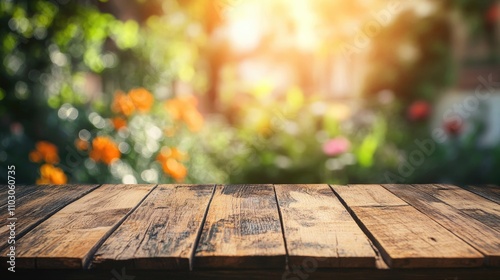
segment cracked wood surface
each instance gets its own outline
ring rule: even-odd
[[[61,209],[68,204],[82,197],[97,188],[99,185],[70,185],[54,186],[44,185],[42,186],[18,186],[16,193],[15,209],[14,211],[16,239],[18,239],[49,217]],[[10,231],[7,226],[0,227],[0,239],[7,241]],[[0,212],[0,219],[5,222],[10,216],[8,210],[8,206]],[[0,249],[6,248],[8,244],[3,241],[0,245]]]
[[[384,187],[399,197],[403,199],[418,210],[425,214],[479,251],[486,256],[488,265],[493,266],[500,266],[500,233],[456,208],[430,195],[420,186],[402,185],[384,185]]]
[[[298,266],[308,261],[314,261],[318,267],[375,267],[376,255],[368,239],[350,215],[337,198],[328,185],[275,185],[276,193],[282,217],[284,233],[287,246],[290,264]]]
[[[68,205],[58,212],[41,223],[16,242],[17,267],[22,268],[83,268],[87,262],[93,257],[94,250],[100,245],[128,213],[139,204],[154,186],[150,185],[104,185]]]
[[[197,235],[201,228],[204,216],[214,189],[214,185],[176,185],[159,185],[106,241],[96,253],[93,265],[97,267],[127,267],[141,269],[179,269],[188,270],[195,245]]]
[[[380,185],[351,185],[347,186],[331,186],[343,199],[346,205],[370,235],[381,251],[383,257],[390,267],[395,268],[440,267],[477,267],[482,265],[484,261],[484,256],[468,244],[424,214],[414,208]]]
[[[273,187],[272,185],[230,185],[224,186],[218,185],[211,203],[196,251],[194,266],[202,268],[276,268],[283,269],[285,265],[285,257],[286,253],[278,210]]]

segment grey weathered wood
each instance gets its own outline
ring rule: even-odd
[[[18,268],[41,268],[45,269],[56,268],[83,268],[96,249],[123,220],[130,211],[135,208],[154,187],[154,185],[104,185],[68,205],[30,231],[16,243],[16,263]],[[6,256],[6,252],[2,252],[2,256]]]
[[[300,266],[310,261],[310,266],[323,267],[375,267],[376,255],[369,240],[331,190],[328,185],[275,185],[276,194],[282,217],[283,228],[288,251],[290,265]]]
[[[285,265],[285,257],[286,253],[274,190],[271,185],[234,185],[224,186],[218,185],[213,196],[199,242],[196,250],[194,268],[276,268],[283,269]]]
[[[490,185],[467,185],[461,187],[465,189],[483,197],[500,204],[500,186]]]
[[[159,185],[141,204],[118,228],[104,243],[96,253],[93,264],[94,268],[105,268],[122,267],[142,269],[190,270],[190,262],[198,234],[201,230],[203,220],[214,189],[214,185]]]
[[[478,221],[457,209],[430,195],[417,186],[405,185],[384,185],[384,187],[429,217],[472,246],[486,256],[489,266],[500,266],[500,234],[496,231]]]
[[[45,185],[34,188],[28,188],[22,193],[21,198],[18,199],[16,194],[16,201],[14,213],[15,231],[16,239],[20,238],[27,232],[64,207],[70,203],[82,197],[99,186],[97,185],[67,185],[49,186]],[[0,228],[0,240],[6,241],[9,235],[10,231],[6,225]],[[8,212],[8,208],[4,208],[0,213],[0,220],[5,221],[11,217]],[[0,243],[0,250],[8,246],[7,241]]]
[[[338,193],[343,201],[369,234],[391,268],[448,267],[474,267],[481,266],[484,261],[484,256],[469,245],[435,222],[381,186],[377,185],[356,185],[342,186],[332,185],[333,190]],[[348,199],[343,200],[344,196]]]
[[[426,192],[436,198],[458,209],[488,226],[500,232],[500,204],[494,202],[490,200],[463,189],[452,185],[418,185],[419,189]]]

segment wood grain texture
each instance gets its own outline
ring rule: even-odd
[[[499,204],[500,204],[500,186],[490,185],[467,185],[461,187],[463,188],[474,193],[490,200]]]
[[[17,242],[16,251],[17,256],[16,263],[18,268],[83,268],[96,249],[102,242],[126,216],[133,208],[137,206],[154,187],[154,185],[104,185],[65,207],[29,232]]]
[[[463,212],[494,229],[500,232],[500,205],[490,200],[468,191],[453,185],[415,185],[421,190],[457,209],[459,209]]]
[[[288,251],[290,265],[300,266],[308,260],[318,268],[331,267],[375,267],[376,255],[368,239],[335,195],[328,185],[274,185],[282,218],[284,234]]]
[[[392,268],[447,267],[476,267],[482,265],[484,261],[484,256],[469,245],[416,209],[402,201],[403,205],[392,205],[400,199],[380,185],[370,185],[370,191],[365,192],[366,186],[331,186],[342,198],[346,195],[354,202],[363,202],[353,206],[349,205],[349,201],[343,201],[369,234],[387,263]],[[388,205],[375,205],[372,201],[380,201],[384,204],[389,201]],[[383,197],[373,196],[380,193]]]
[[[161,277],[184,278],[206,278],[259,279],[263,277],[288,279],[499,279],[499,259],[498,203],[494,200],[496,189],[461,188],[448,185],[366,185],[332,186],[329,192],[326,185],[247,185],[223,186],[162,185],[157,188],[147,185],[105,185],[82,192],[77,186],[27,186],[16,194],[16,217],[26,219],[18,225],[17,234],[23,222],[37,221],[24,230],[25,235],[17,241],[16,278],[22,271],[32,271],[33,277],[56,279],[102,279],[119,278],[110,272],[114,268],[121,275],[121,268],[127,268],[127,274],[142,279],[157,279]],[[362,242],[357,226],[370,238],[392,269],[356,267],[365,260],[358,257]],[[0,251],[0,267],[6,267],[6,249]],[[285,270],[287,248],[289,255],[289,268]],[[189,261],[194,261],[194,271],[189,271]],[[95,260],[92,269],[87,265],[91,259]],[[479,267],[486,262],[491,267]],[[353,216],[346,215],[346,208]]]
[[[283,269],[285,265],[285,259],[286,253],[274,190],[271,185],[232,185],[224,186],[218,185],[213,196],[199,242],[196,250],[194,268],[257,268],[261,269],[270,268],[276,268]]]
[[[50,186],[46,186],[26,185],[15,185],[15,194],[16,201],[18,201],[25,196],[41,188],[51,187]],[[2,209],[7,206],[9,186],[7,185],[1,185],[0,188],[2,190],[2,194],[0,197],[0,209]]]
[[[203,220],[214,189],[214,185],[159,185],[144,201],[119,227],[105,242],[96,253],[92,267],[100,268],[127,267],[127,268],[148,269],[190,270],[190,262],[198,235],[201,230]]]
[[[438,223],[485,255],[490,266],[500,266],[500,234],[496,231],[478,221],[466,214],[455,208],[428,194],[417,186],[405,185],[384,185],[384,187]]]
[[[46,185],[35,188],[26,188],[20,199],[16,197],[15,212],[15,227],[16,239],[20,238],[27,232],[64,207],[68,204],[82,197],[99,186],[97,185],[72,185],[50,186]],[[0,228],[0,239],[6,241],[10,231],[6,225]],[[10,217],[6,207],[0,214],[0,219],[5,222]],[[0,249],[6,248],[8,244],[5,241],[0,244]]]
[[[350,206],[397,206],[408,205],[407,203],[392,194],[386,189],[382,188],[378,185],[344,185],[340,186],[338,185],[331,185],[331,188]]]

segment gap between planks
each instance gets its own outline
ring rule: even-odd
[[[83,266],[85,268],[90,269],[92,260],[96,257],[96,253],[115,231],[133,214],[156,189],[159,185],[155,185],[140,202],[125,215],[112,229],[98,242],[94,248],[89,251],[91,257],[86,260]],[[204,211],[202,220],[196,234],[195,242],[191,248],[191,252],[189,260],[189,270],[193,270],[194,266],[193,264],[196,252],[196,248],[199,246],[200,239],[203,232],[202,230],[205,225],[208,214],[211,208],[213,199],[218,185],[214,185],[207,205]],[[281,236],[282,236],[285,249],[285,264],[287,269],[290,269],[289,264],[290,253],[288,249],[288,243],[284,228],[285,224],[283,220],[282,208],[279,206],[280,202],[276,192],[276,185],[271,185],[273,189],[273,194],[275,200],[277,213],[279,217]],[[376,259],[376,266],[379,268],[388,268],[380,256],[380,254],[368,236],[365,236],[370,244],[371,248],[378,257]],[[346,211],[355,224],[359,227],[359,226],[356,220],[345,205],[341,205],[342,209]],[[336,194],[328,185],[324,184],[333,197],[338,199]]]
[[[248,268],[252,269],[263,268],[284,269],[286,255],[281,224],[279,217],[277,204],[274,191],[274,187],[270,184],[239,184],[237,185],[217,185],[213,200],[209,209],[195,255],[195,269],[235,268],[242,269]]]
[[[341,203],[327,184],[289,184],[287,185],[275,185],[279,209],[282,213],[283,231],[288,247],[289,262],[292,267],[303,266],[308,262],[312,262],[318,268],[353,268],[368,267],[372,268],[376,266],[376,254],[370,244],[368,237],[364,234],[345,207]]]
[[[422,213],[439,224],[451,233],[464,241],[486,256],[488,266],[500,266],[500,237],[496,231],[480,221],[470,216],[458,209],[433,196],[421,189],[422,185],[394,185],[389,184],[381,186],[402,199]]]
[[[83,267],[89,269],[90,262],[93,258],[95,253],[108,238],[139,206],[143,204],[144,200],[159,186],[155,185],[142,199],[139,203],[128,212],[96,245],[91,252],[90,256]],[[214,185],[208,204],[205,209],[202,221],[197,232],[195,242],[191,249],[191,256],[189,262],[189,266],[190,270],[193,270],[193,262],[197,246],[198,248],[199,243],[209,210],[210,210],[216,189],[216,185]],[[370,242],[374,242],[375,238],[370,233],[364,225],[356,216],[341,196],[329,186],[330,190],[339,200],[349,214],[363,231],[368,238]],[[284,245],[285,247],[285,262],[288,264],[289,257],[288,245],[285,234],[283,218],[276,191],[276,185],[271,185],[273,188],[274,199],[276,202]],[[387,268],[387,266],[382,258],[380,258],[381,263],[377,262],[378,268]],[[377,255],[380,256],[380,253],[376,245],[371,244]],[[59,211],[56,211],[39,223],[41,223]],[[89,193],[99,188],[101,185],[89,191]],[[391,207],[404,206],[402,205],[391,205]],[[72,203],[70,201],[66,206]],[[370,207],[378,207],[374,205]],[[421,212],[419,209],[415,209]],[[287,264],[286,268],[289,268]]]
[[[158,186],[159,185],[154,185],[144,197],[133,207],[113,226],[111,228],[96,244],[94,247],[89,250],[89,256],[85,261],[82,266],[85,269],[90,269],[92,262],[97,251],[102,245],[115,231],[127,218],[130,215],[141,205],[144,201]]]
[[[359,222],[360,226],[377,246],[385,260],[392,268],[445,267],[480,266],[485,257],[468,244],[428,217],[380,185],[349,185],[345,186],[335,185],[332,188],[342,202]],[[432,232],[423,233],[421,227],[415,232],[413,218],[424,227],[428,227]],[[387,207],[371,207],[375,205],[383,205]],[[429,246],[438,248],[438,250],[431,250]],[[383,216],[387,216],[385,220],[381,220]],[[447,250],[442,252],[439,248]],[[407,207],[399,207],[404,204]]]
[[[277,195],[276,190],[275,184],[273,184],[272,187],[273,187],[274,195],[278,211],[279,218],[281,226],[282,235],[284,244],[285,252],[285,269],[290,270],[291,270],[289,262],[289,257],[290,259],[289,252],[287,242],[284,229],[284,225],[283,218]]]
[[[123,215],[128,215],[133,208],[140,203],[145,196],[153,189],[156,185],[138,185],[142,187],[119,185],[109,185],[102,186],[67,205],[33,229],[21,238],[19,246],[16,246],[18,258],[16,263],[19,268],[49,269],[54,268],[87,268],[88,261],[93,255],[94,250],[98,247],[100,243],[114,227],[115,223],[120,222]],[[76,246],[70,246],[73,240],[77,240]],[[103,205],[98,201],[108,203]],[[123,192],[124,188],[129,192]],[[128,198],[128,194],[133,195]]]
[[[285,251],[285,268],[290,270],[292,265],[296,266],[300,264],[300,260],[307,260],[308,256],[322,262],[320,266],[325,268],[336,267],[376,267],[380,269],[384,269],[388,268],[380,256],[380,254],[372,242],[360,228],[348,210],[338,199],[333,191],[327,184],[317,185],[278,185],[272,185],[273,191],[274,201],[280,225],[281,236]],[[364,238],[366,246],[357,245],[352,248],[346,248],[344,242],[335,246],[337,250],[336,256],[331,256],[327,248],[332,246],[322,247],[320,251],[326,254],[317,256],[308,251],[310,244],[296,245],[301,242],[300,234],[294,234],[294,230],[307,230],[301,226],[296,224],[300,218],[293,214],[297,209],[293,207],[283,209],[284,205],[290,202],[291,197],[287,197],[292,193],[307,195],[296,201],[298,207],[307,207],[303,211],[313,210],[306,206],[307,198],[312,199],[326,199],[329,203],[323,206],[319,205],[312,206],[318,210],[312,212],[312,220],[308,222],[321,221],[325,222],[321,215],[317,217],[317,213],[321,213],[321,207],[326,207],[325,211],[332,215],[331,219],[337,219],[340,224],[344,223],[348,230],[352,230],[353,237],[360,238],[359,242],[364,243],[360,240]],[[345,240],[346,236],[342,229],[333,227],[330,233],[334,232],[337,237]],[[319,228],[314,228],[311,234],[318,234],[319,239],[329,236],[320,234],[323,228],[319,225],[315,225]],[[213,210],[214,204],[211,199],[210,205],[207,208],[206,215]],[[295,242],[294,253],[290,251],[290,242]],[[198,238],[196,247],[202,247],[206,244],[201,244]],[[247,187],[261,187],[264,185],[250,185]],[[239,187],[236,185],[231,186],[219,186],[229,188]],[[328,240],[322,240],[326,243],[323,245],[328,245]],[[278,188],[280,188],[280,198],[278,195]],[[204,221],[203,228],[208,225]],[[287,216],[282,212],[286,210]],[[207,215],[203,218],[206,222]],[[290,262],[293,256],[294,262]],[[286,229],[291,230],[288,234]],[[320,198],[315,196],[320,194]],[[334,204],[336,200],[338,205]],[[196,262],[194,267],[197,268]]]
[[[461,188],[469,191],[475,194],[483,197],[498,204],[500,204],[500,186],[490,185],[462,185]]]
[[[425,185],[418,185],[434,197],[455,208],[495,230],[500,233],[500,206],[499,204],[474,193],[453,185]]]
[[[16,220],[16,242],[40,224],[47,220],[65,207],[89,194],[100,187],[102,185],[74,185],[64,186],[47,185],[35,186],[31,185],[29,186],[20,186],[23,187],[27,187],[27,190],[23,190],[21,196],[16,198],[16,205],[18,205],[15,210],[16,216],[28,215],[20,219]],[[49,207],[40,208],[39,203],[45,202],[45,200],[52,202]],[[3,237],[7,232],[7,228],[0,229],[0,236]],[[55,188],[60,188],[61,192],[55,196],[51,192],[58,189]],[[6,243],[0,244],[0,251],[8,247]],[[0,217],[7,217],[7,211],[6,211]],[[76,188],[76,190],[71,190],[68,188]],[[66,192],[70,193],[67,195],[62,195]],[[80,188],[88,187],[88,189],[80,189]],[[27,200],[27,203],[21,203]],[[8,210],[6,209],[0,208],[1,210]]]
[[[196,240],[214,190],[214,185],[196,185],[162,184],[157,187],[132,214],[128,216],[118,229],[113,232],[94,255],[93,268],[111,268],[115,266],[122,266],[128,269],[168,269],[189,271],[192,253],[196,245]]]
[[[334,191],[332,185],[328,184],[328,186],[332,192],[337,198],[352,218],[367,237],[370,244],[372,248],[376,255],[376,268],[385,270],[390,268],[388,264],[381,254],[381,250],[384,248],[380,248],[376,245],[377,243],[375,238],[350,208],[344,200],[338,193]]]
[[[194,260],[196,252],[196,249],[200,240],[202,234],[204,223],[205,225],[206,218],[210,207],[216,190],[216,184],[213,184],[213,188],[212,193],[209,200],[203,216],[202,221],[198,229],[195,241],[192,247],[189,262],[189,271],[193,271]]]

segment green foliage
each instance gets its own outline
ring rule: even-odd
[[[475,183],[500,181],[495,171],[499,169],[500,148],[479,146],[480,130],[452,138],[436,146],[435,151],[407,176],[402,176],[400,170],[416,147],[415,140],[430,138],[429,117],[413,121],[408,116],[409,107],[416,101],[425,101],[432,107],[442,92],[456,82],[457,75],[452,55],[450,13],[456,11],[464,15],[470,28],[478,36],[491,36],[483,16],[494,1],[440,1],[435,12],[423,17],[408,9],[396,17],[373,38],[367,60],[368,75],[363,84],[363,100],[331,100],[293,85],[281,93],[267,80],[248,86],[236,82],[235,69],[228,65],[220,76],[227,84],[218,88],[220,114],[208,116],[206,125],[198,135],[183,126],[172,134],[166,132],[181,122],[173,113],[166,113],[165,102],[179,96],[195,94],[207,99],[210,84],[224,82],[209,79],[210,64],[217,60],[210,45],[218,15],[210,14],[211,1],[141,1],[122,4],[134,8],[155,10],[133,19],[121,20],[112,15],[105,4],[94,1],[19,0],[0,2],[0,54],[2,66],[0,72],[0,163],[15,164],[21,183],[33,183],[39,177],[38,166],[28,160],[37,140],[46,140],[59,147],[62,168],[72,182],[123,182],[126,176],[128,182],[174,182],[173,178],[164,172],[156,158],[162,147],[176,147],[188,154],[186,182],[201,183],[387,183],[387,171],[409,182],[432,182]],[[347,20],[367,21],[373,12],[361,0],[350,3],[319,0],[314,5],[319,33],[325,35],[316,51],[323,58],[339,53],[338,44],[354,39],[351,30],[341,26]],[[112,110],[113,94],[119,90],[127,91],[139,87],[147,88],[154,96],[154,104],[147,114],[120,115]],[[100,136],[106,136],[122,147],[120,160],[111,165],[91,161],[89,152],[76,149],[73,142],[78,139],[90,142]],[[347,139],[350,147],[334,155],[325,153],[324,146],[329,140]],[[128,129],[118,129],[111,123],[114,117],[125,117]],[[292,13],[283,13],[283,22],[293,22]],[[342,16],[332,18],[331,11],[346,9]],[[373,10],[386,8],[386,2],[379,1]],[[481,121],[469,121],[474,127],[481,128]],[[383,94],[391,96],[389,101],[380,101]],[[286,65],[297,66],[289,61],[275,60]],[[297,71],[298,75],[309,75],[306,71]],[[299,49],[284,53],[301,53]],[[155,138],[159,129],[163,136]],[[280,44],[269,44],[278,49]]]
[[[151,16],[143,24],[133,20],[121,21],[110,14],[101,11],[94,2],[42,0],[0,2],[0,22],[4,27],[0,35],[0,54],[4,67],[0,67],[0,113],[2,125],[0,129],[1,146],[0,161],[16,165],[20,182],[33,183],[38,175],[37,165],[28,161],[28,153],[35,148],[35,141],[44,140],[58,145],[61,161],[60,165],[70,178],[70,182],[119,182],[123,176],[112,172],[109,166],[84,164],[89,156],[75,149],[74,142],[83,131],[91,132],[92,137],[110,134],[110,105],[114,91],[146,86],[155,92],[157,103],[172,97],[172,85],[178,81],[193,84],[193,90],[200,90],[204,87],[203,72],[193,70],[199,58],[198,48],[204,37],[199,24],[177,1],[166,1],[163,8],[167,11],[164,16]],[[196,147],[196,137],[181,131],[162,145],[174,145],[187,152],[193,152],[189,165],[188,182],[215,181],[219,178],[215,169],[210,178],[201,171],[211,164]],[[140,182],[145,182],[140,172],[151,167],[152,160],[138,153],[133,152],[124,156],[123,164],[134,170],[133,176]],[[142,120],[143,125],[158,126],[162,129],[161,113],[163,106],[159,105],[150,116],[138,117],[132,124]],[[123,142],[132,147],[148,143],[142,127],[134,135],[140,138],[126,137]],[[162,174],[160,167],[159,180],[166,181],[171,180]],[[98,118],[105,121],[105,125],[91,121]],[[112,136],[119,140],[118,134]]]

